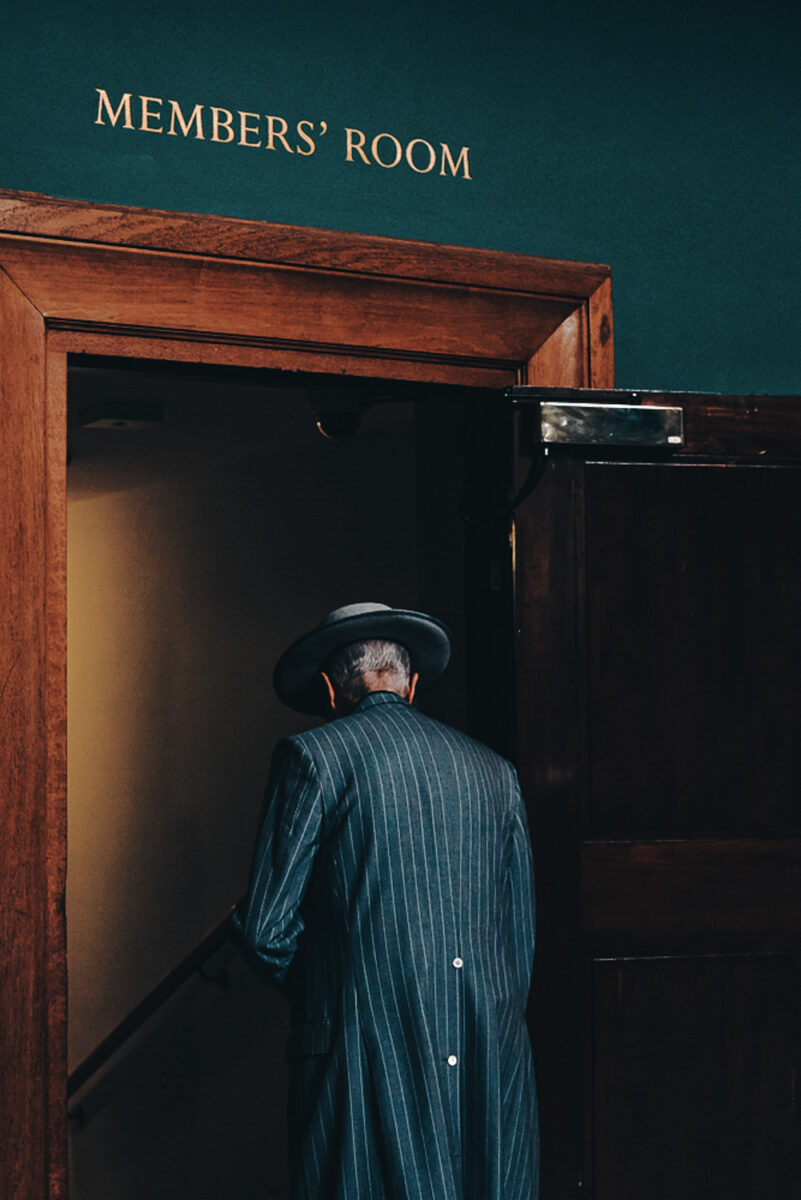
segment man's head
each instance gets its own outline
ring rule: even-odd
[[[411,657],[407,648],[398,642],[379,639],[368,639],[349,644],[335,651],[326,662],[321,674],[328,692],[331,709],[336,715],[341,715],[353,709],[365,695],[375,691],[389,691],[397,693],[412,702],[419,675],[412,673]]]
[[[419,673],[419,687],[427,686],[439,678],[449,662],[451,646],[450,632],[443,622],[424,613],[405,609],[394,609],[384,604],[365,602],[350,605],[334,610],[315,628],[300,638],[285,651],[276,665],[273,682],[278,696],[290,707],[300,712],[323,716],[333,710],[340,716],[368,692],[378,690],[394,691],[412,701]],[[370,647],[355,654],[354,647]],[[345,655],[341,663],[335,661],[340,654]]]

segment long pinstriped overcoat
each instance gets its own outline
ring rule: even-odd
[[[527,1200],[537,1196],[538,1128],[531,1050],[524,1017],[534,949],[534,896],[529,838],[517,780],[512,766],[486,747],[419,713],[393,692],[373,692],[350,715],[280,743],[275,754],[246,902],[236,921],[246,951],[291,998],[289,1129],[293,1200]]]

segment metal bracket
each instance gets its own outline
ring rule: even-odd
[[[593,446],[650,447],[676,448],[684,445],[683,409],[679,407],[664,407],[648,405],[618,405],[612,404],[553,402],[547,401],[539,403],[541,440],[545,445],[556,444]]]

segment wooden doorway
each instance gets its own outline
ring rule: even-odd
[[[99,207],[5,193],[0,198],[0,373],[5,425],[0,451],[6,627],[2,761],[4,831],[0,843],[0,885],[6,898],[3,938],[6,974],[5,1012],[14,1015],[3,1027],[3,1108],[7,1116],[0,1184],[12,1200],[66,1195],[66,995],[64,909],[66,849],[66,630],[65,549],[66,389],[68,354],[86,354],[311,372],[495,389],[523,381],[549,386],[609,386],[612,382],[611,292],[608,268],[222,219]]]

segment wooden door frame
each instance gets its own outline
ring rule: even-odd
[[[0,679],[4,726],[0,743],[0,775],[3,785],[0,873],[4,913],[3,950],[6,976],[0,1051],[0,1107],[7,1115],[0,1166],[0,1191],[11,1200],[57,1200],[67,1193],[66,1078],[66,407],[67,355],[83,353],[306,371],[493,388],[522,383],[567,387],[613,386],[611,282],[609,267],[218,217],[105,206],[0,190],[0,515],[5,634]]]

